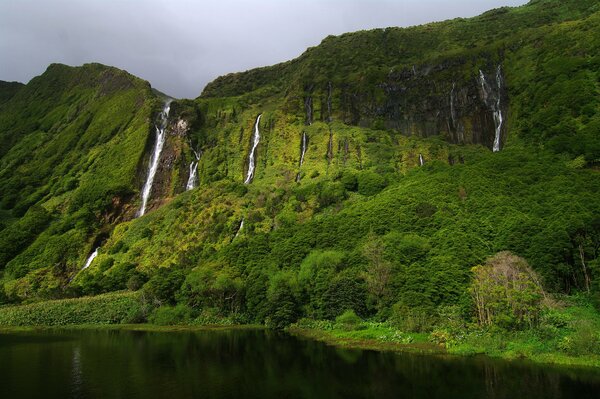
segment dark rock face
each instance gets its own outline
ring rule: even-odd
[[[320,99],[320,115],[320,120],[329,121],[333,118],[338,118],[347,124],[374,128],[396,130],[405,135],[412,136],[427,137],[441,135],[449,142],[457,144],[480,144],[492,149],[496,131],[495,113],[497,105],[505,118],[501,130],[501,143],[505,141],[505,129],[508,106],[508,95],[501,67],[500,72],[501,85],[497,85],[497,75],[498,65],[489,62],[482,70],[486,80],[485,91],[481,84],[479,72],[469,61],[453,60],[434,65],[421,65],[398,71],[390,71],[386,79],[378,83],[360,86],[343,83],[332,89],[330,82],[314,91],[313,96]]]
[[[189,164],[195,160],[189,137],[189,133],[193,122],[185,114],[175,101],[171,106],[171,111],[167,123],[165,143],[162,150],[147,207],[147,212],[160,207],[166,203],[174,196],[185,191],[190,169]],[[148,167],[156,139],[156,134],[154,130],[151,134],[152,140],[147,146],[145,164],[141,167],[142,185],[146,178]]]

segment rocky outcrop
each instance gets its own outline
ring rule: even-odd
[[[338,119],[347,124],[382,129],[394,130],[408,136],[427,137],[441,135],[449,142],[457,144],[481,144],[493,150],[498,123],[497,118],[499,112],[506,117],[508,110],[508,95],[505,84],[497,84],[498,77],[503,83],[505,79],[500,67],[490,62],[481,68],[487,83],[482,87],[479,73],[475,66],[466,60],[452,60],[436,64],[427,64],[389,72],[386,78],[366,87],[343,82],[332,88],[332,83],[328,82],[323,86],[314,90],[311,97],[318,98],[319,109],[314,110],[315,117],[323,121]],[[500,123],[501,143],[505,141],[506,132],[505,123]],[[307,109],[305,96],[304,103],[304,113],[308,116]],[[464,71],[473,71],[466,76]]]
[[[189,164],[197,161],[190,139],[190,132],[196,120],[195,115],[189,113],[188,107],[174,100],[171,104],[171,110],[167,122],[165,142],[159,159],[158,166],[147,207],[147,212],[158,208],[163,205],[176,195],[185,192],[190,172]],[[153,132],[147,145],[144,164],[141,168],[141,176],[145,176],[147,172],[147,166],[150,161],[152,150],[156,136]]]

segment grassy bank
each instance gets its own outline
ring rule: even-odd
[[[597,312],[589,304],[573,302],[564,307],[545,314],[536,328],[513,332],[500,329],[482,329],[472,325],[459,325],[452,323],[441,325],[428,332],[404,332],[391,324],[362,320],[350,311],[333,321],[302,319],[286,328],[290,334],[341,347],[383,351],[397,351],[468,356],[483,355],[507,359],[526,359],[540,363],[600,368],[600,319]],[[22,305],[0,307],[0,332],[15,332],[68,327],[76,329],[111,329],[170,332],[214,329],[265,328],[261,325],[247,325],[229,318],[208,317],[204,314],[194,318],[185,318],[169,324],[157,325],[161,321],[173,321],[173,317],[156,317],[163,313],[183,313],[171,307],[154,309],[147,303],[140,292],[118,292],[98,296],[48,301]]]
[[[137,292],[117,292],[97,296],[47,301],[23,305],[0,307],[0,326],[54,326],[77,325],[102,325],[144,322],[147,308],[141,298],[141,294]]]
[[[472,326],[459,330],[437,329],[429,333],[411,333],[403,332],[386,323],[361,322],[352,324],[327,321],[318,321],[305,319],[287,328],[288,332],[295,336],[318,340],[327,344],[347,348],[390,351],[412,352],[464,356],[484,355],[509,360],[527,360],[539,363],[569,366],[600,368],[600,358],[596,325],[594,319],[579,319],[575,328],[569,325],[550,331],[548,326],[536,329],[514,332],[499,330],[485,330]],[[585,313],[587,309],[568,310],[572,313]]]

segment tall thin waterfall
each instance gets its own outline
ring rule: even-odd
[[[301,146],[301,150],[300,165],[299,165],[301,168],[304,162],[304,159],[307,148],[307,137],[306,132],[303,132]],[[296,182],[299,182],[301,178],[301,174],[299,171],[296,177]]]
[[[196,187],[196,183],[197,179],[196,177],[197,169],[197,161],[193,161],[190,165],[190,169],[189,176],[186,186],[186,191],[192,190],[192,189]]]
[[[420,166],[423,166],[425,162],[424,163],[424,159],[422,155],[423,154],[419,154],[419,162]]]
[[[451,116],[453,127],[454,128],[456,128],[456,112],[454,104],[454,97],[455,87],[455,83],[452,84],[452,89],[450,95],[450,106]]]
[[[198,162],[200,158],[200,153],[198,153],[194,151],[194,154],[196,158],[196,161],[192,161],[190,165],[189,177],[186,186],[186,191],[188,191],[196,187],[197,183],[197,170]]]
[[[307,147],[307,136],[305,132],[303,132],[302,141],[301,151],[300,166],[304,165],[303,164],[306,151]]]
[[[171,101],[171,99],[167,99],[165,103],[164,107],[159,116],[157,123],[155,124],[156,134],[157,135],[153,154],[149,166],[148,175],[142,191],[142,205],[138,213],[138,216],[142,216],[145,214],[147,203],[149,199],[154,179],[158,168],[160,156],[163,148],[166,136],[166,130]]]
[[[255,168],[256,156],[255,152],[260,140],[260,136],[259,125],[262,114],[259,114],[256,121],[254,131],[253,143],[249,157],[249,162],[247,175],[244,184],[249,184],[252,180],[254,176]]]
[[[495,110],[494,111],[495,133],[495,137],[493,147],[493,152],[497,152],[500,151],[501,131],[503,123],[503,118],[501,108],[501,91],[502,85],[501,66],[497,66],[496,79],[498,89],[498,93]]]
[[[242,219],[239,226],[237,231],[234,237],[234,239],[238,237],[242,230],[244,226],[244,220],[242,217]]]
[[[498,152],[501,148],[501,132],[503,124],[503,117],[501,107],[501,99],[502,81],[501,66],[499,65],[496,71],[496,77],[497,93],[496,95],[492,92],[483,72],[479,69],[479,78],[482,89],[483,97],[483,101],[492,109],[495,127],[495,133],[493,147],[493,152]]]
[[[88,258],[85,264],[82,269],[83,270],[84,270],[90,266],[93,261],[97,256],[98,254],[99,248],[98,246]]]

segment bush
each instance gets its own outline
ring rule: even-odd
[[[192,310],[184,304],[179,304],[175,306],[162,306],[158,308],[150,315],[149,320],[150,323],[158,325],[170,325],[187,324],[192,318]]]
[[[415,332],[420,333],[432,331],[436,323],[437,319],[436,320],[434,309],[427,307],[415,307],[411,308],[400,302],[393,305],[389,323],[393,326],[404,332]]]
[[[476,307],[478,321],[481,326],[497,326],[508,329],[515,328],[532,327],[538,323],[540,314],[542,310],[542,301],[545,295],[537,276],[524,259],[505,251],[497,254],[488,260],[485,265],[473,268],[474,278],[470,290]]]
[[[344,329],[349,331],[358,329],[357,328],[361,326],[362,320],[352,309],[347,310],[335,319],[336,323],[340,325]]]
[[[366,284],[362,280],[348,276],[343,275],[337,277],[332,280],[323,296],[324,316],[329,319],[333,319],[347,310],[350,309],[359,315],[366,315],[366,299],[367,295]]]
[[[299,315],[298,303],[289,280],[291,278],[283,273],[279,273],[272,277],[268,293],[268,302],[269,304],[267,322],[267,326],[277,329],[284,329],[297,320]]]
[[[359,193],[366,196],[371,196],[376,194],[383,190],[387,185],[385,178],[378,174],[374,172],[370,171],[362,171],[357,175],[358,191]]]
[[[143,287],[144,292],[158,305],[175,305],[175,294],[180,288],[185,278],[183,271],[179,269],[165,268],[161,267],[155,275],[151,277],[149,281]]]

